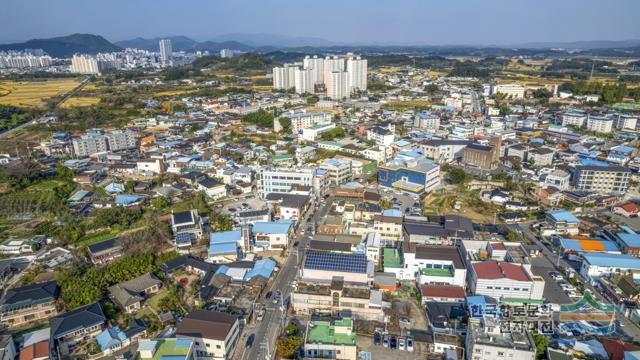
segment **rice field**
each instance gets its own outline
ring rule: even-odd
[[[83,96],[75,97],[75,96],[69,98],[63,102],[60,106],[62,108],[68,108],[77,107],[90,106],[98,104],[100,102],[100,98],[96,97],[81,97]]]
[[[80,83],[75,79],[51,79],[53,80],[35,81],[0,81],[0,104],[22,107],[40,107],[45,105],[45,100],[49,98],[63,94],[77,87]]]

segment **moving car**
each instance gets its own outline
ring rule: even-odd
[[[246,349],[250,349],[252,347],[255,337],[254,333],[253,335],[252,333],[247,339],[245,346]]]

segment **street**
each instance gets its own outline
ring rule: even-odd
[[[299,241],[298,246],[290,248],[286,261],[279,271],[271,285],[264,293],[280,290],[282,294],[281,301],[277,304],[273,304],[272,299],[267,300],[263,298],[266,311],[263,320],[256,325],[252,324],[247,326],[244,331],[245,336],[243,336],[242,341],[238,342],[234,358],[242,360],[247,359],[268,359],[273,358],[275,351],[275,342],[281,331],[281,325],[284,325],[286,321],[286,309],[280,306],[289,296],[291,289],[290,285],[295,279],[304,255],[304,251],[313,235],[305,231],[305,236],[300,236],[301,231],[309,225],[306,221],[308,215],[304,215],[294,237],[293,241]],[[315,225],[330,209],[333,198],[331,195],[326,201],[325,205],[319,208],[313,215],[311,222]],[[255,340],[253,346],[249,349],[245,349],[245,341],[252,333],[255,334]],[[310,212],[317,208],[312,206]]]

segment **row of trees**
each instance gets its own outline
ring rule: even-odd
[[[630,93],[626,84],[622,83],[613,84],[596,81],[577,80],[577,81],[563,83],[559,88],[560,91],[566,91],[580,95],[592,94],[601,95],[603,103],[611,104],[619,102]]]
[[[248,114],[247,114],[242,117],[242,121],[248,123],[253,124],[259,127],[266,128],[273,128],[274,114],[268,111],[263,109],[259,109],[258,111]]]

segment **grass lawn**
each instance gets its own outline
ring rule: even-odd
[[[168,290],[165,288],[161,288],[159,292],[151,297],[151,298],[145,303],[150,306],[154,311],[159,312],[159,303],[163,297],[164,298],[168,293]]]
[[[86,235],[77,242],[77,246],[87,246],[92,244],[98,242],[109,239],[115,237],[123,231],[123,230],[117,228],[113,228],[112,230],[99,232],[88,234]]]

